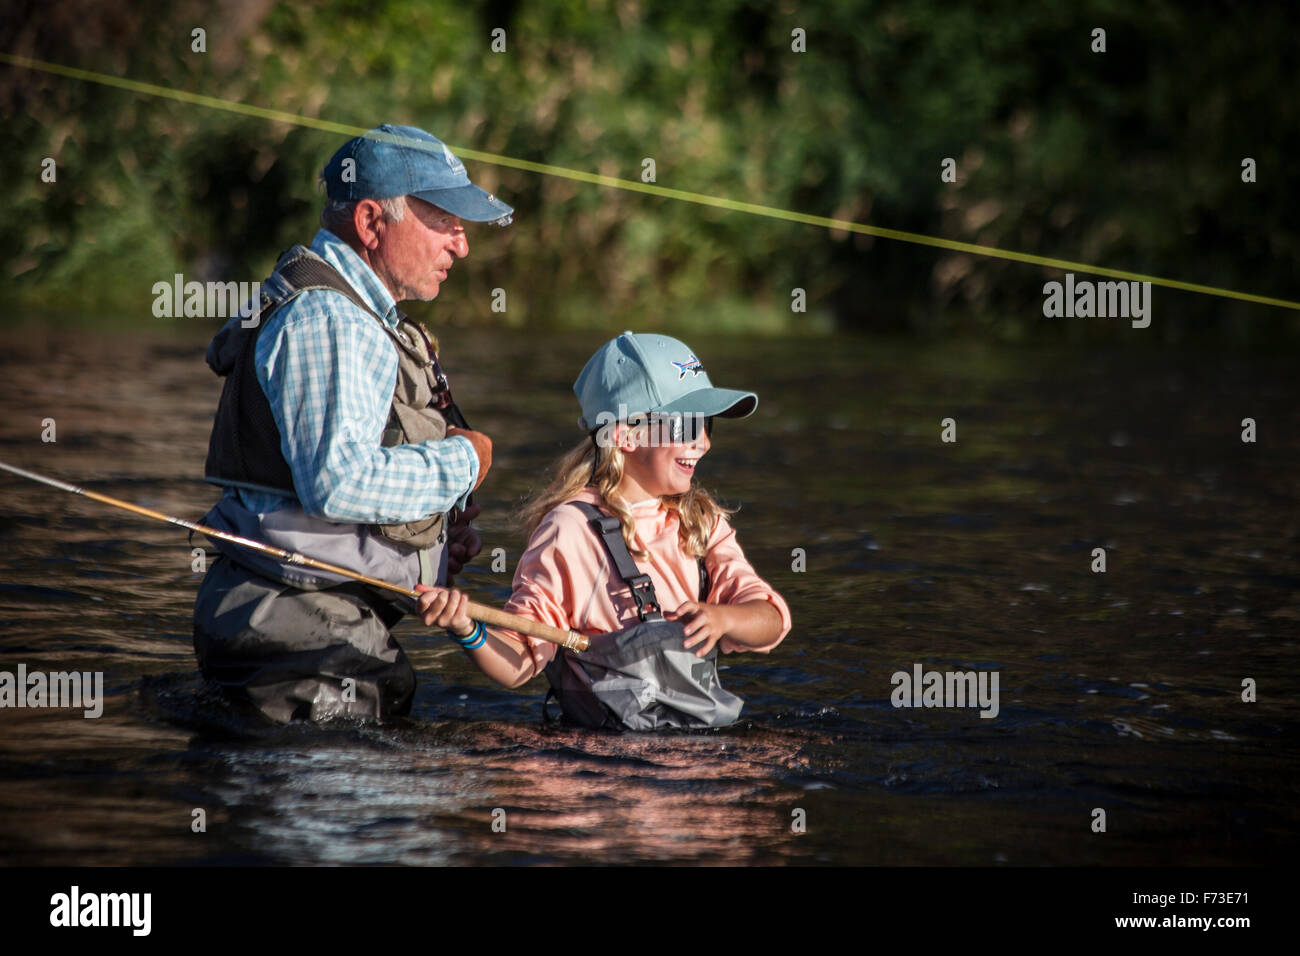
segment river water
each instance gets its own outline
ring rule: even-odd
[[[11,864],[709,863],[1234,865],[1288,859],[1296,828],[1300,600],[1297,411],[1292,358],[1103,346],[1048,350],[903,345],[858,338],[737,340],[691,337],[715,384],[760,392],[754,418],[720,423],[697,479],[740,510],[734,520],[749,559],[790,601],[795,629],[772,655],[728,655],[721,679],[748,702],[740,725],[717,733],[626,736],[551,728],[541,721],[542,680],[515,692],[490,685],[446,639],[407,620],[396,631],[421,677],[412,716],[395,727],[255,728],[236,720],[198,680],[189,635],[197,575],[185,532],[0,472],[0,670],[102,671],[107,701],[97,720],[70,709],[0,709],[0,862]],[[108,333],[36,323],[0,330],[0,460],[196,521],[217,497],[200,479],[219,384],[201,358],[212,328],[198,324]],[[490,549],[505,548],[510,572],[524,544],[511,510],[541,481],[545,466],[580,436],[570,383],[602,337],[461,330],[444,334],[446,365],[469,421],[495,438],[495,467],[479,494],[484,554],[459,582],[482,601],[503,602],[511,576],[488,568]],[[894,708],[892,674],[922,669],[997,673],[1000,710]],[[1242,418],[1256,420],[1257,442],[1242,442]],[[941,441],[943,418],[955,420],[956,442]],[[1092,572],[1094,548],[1105,549],[1106,572]],[[1244,679],[1255,682],[1257,700],[1242,701]],[[53,418],[56,442],[40,439]]]

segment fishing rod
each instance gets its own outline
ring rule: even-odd
[[[379,588],[394,592],[418,601],[421,592],[295,552],[282,549],[248,538],[221,531],[13,466],[0,461],[0,468],[24,478],[144,516],[173,524],[188,530],[277,557],[290,563],[332,573]],[[574,631],[568,631],[471,601],[467,603],[467,614],[473,620],[508,629],[579,651],[587,650],[589,639]]]

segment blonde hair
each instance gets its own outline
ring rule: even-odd
[[[572,498],[589,485],[600,495],[602,505],[619,519],[625,543],[634,555],[645,556],[633,544],[635,522],[626,504],[615,492],[623,478],[625,456],[621,449],[612,445],[598,445],[594,439],[588,439],[568,452],[555,466],[555,475],[548,486],[525,503],[521,511],[527,535],[531,537],[546,514],[555,507]],[[677,515],[679,522],[679,540],[684,551],[695,557],[703,557],[707,551],[707,544],[719,516],[734,514],[736,509],[723,507],[704,489],[693,486],[681,495],[662,496],[659,500],[670,511]]]

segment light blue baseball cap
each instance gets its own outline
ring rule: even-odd
[[[701,362],[690,348],[679,340],[663,335],[627,331],[604,345],[588,360],[573,387],[582,407],[584,428],[590,431],[604,424],[640,414],[693,414],[713,417],[742,418],[752,414],[759,402],[755,393],[714,387]]]
[[[329,199],[342,201],[375,200],[412,195],[467,221],[508,224],[514,209],[470,182],[464,165],[441,140],[418,128],[384,124],[348,141],[329,160],[322,174]]]

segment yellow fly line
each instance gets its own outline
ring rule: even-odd
[[[606,187],[627,190],[737,212],[981,256],[1002,259],[1066,271],[1086,273],[1220,297],[1300,311],[1299,302],[1094,265],[809,214],[631,180],[597,174],[465,148],[452,147],[459,158]],[[195,93],[0,52],[1,63],[205,107],[348,136],[364,135],[368,129]]]

